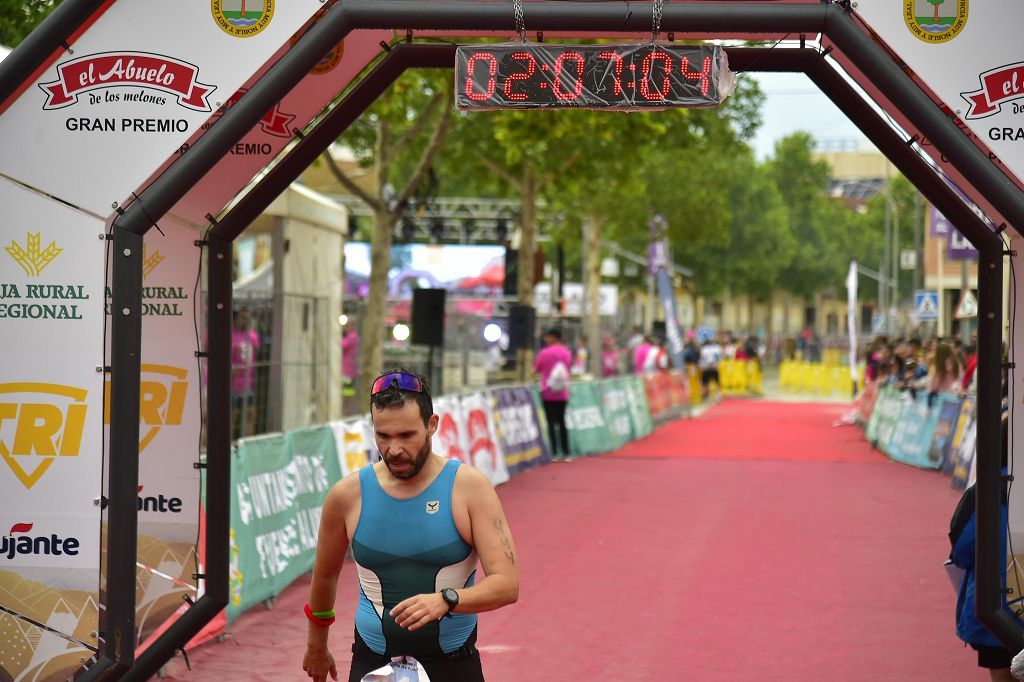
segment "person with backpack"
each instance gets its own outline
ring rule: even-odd
[[[978,667],[989,669],[991,681],[1010,681],[1014,679],[1010,671],[1013,654],[977,619],[975,594],[976,584],[975,550],[976,544],[975,486],[971,485],[964,493],[951,519],[949,536],[952,549],[949,557],[952,563],[964,571],[958,592],[956,607],[956,635],[978,653]],[[1006,474],[1008,444],[1008,425],[1005,413],[1001,429],[1003,474]],[[1002,524],[1003,552],[1005,555],[1005,545],[1007,514],[1006,497],[1004,488],[1002,504]]]
[[[553,460],[561,458],[556,453],[560,452],[562,459],[569,459],[568,433],[565,421],[565,414],[570,392],[570,370],[573,360],[572,352],[561,343],[562,337],[560,330],[552,328],[543,335],[544,346],[535,357],[534,369],[540,376],[540,393],[545,414],[547,420]]]

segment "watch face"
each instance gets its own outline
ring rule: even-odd
[[[458,593],[454,589],[450,588],[446,588],[442,591],[442,595],[446,602],[452,605],[458,604],[459,598]]]

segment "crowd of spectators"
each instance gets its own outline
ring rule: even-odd
[[[976,336],[966,345],[956,338],[934,338],[924,341],[917,338],[891,338],[881,336],[874,339],[868,347],[866,357],[865,378],[882,386],[892,386],[900,390],[910,391],[916,396],[917,392],[924,391],[933,399],[937,394],[951,392],[963,395],[973,392],[977,363]]]

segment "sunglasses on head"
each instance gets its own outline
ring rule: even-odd
[[[377,378],[372,385],[371,390],[371,395],[375,395],[386,390],[396,383],[401,390],[415,392],[423,392],[423,385],[421,381],[417,376],[403,372],[390,372]]]

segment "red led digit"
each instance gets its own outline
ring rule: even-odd
[[[553,91],[558,99],[564,101],[570,101],[576,99],[582,92],[583,85],[582,80],[582,75],[584,68],[584,60],[581,54],[577,52],[564,52],[556,60]],[[572,92],[561,92],[561,77],[564,61],[575,61],[577,64],[577,71],[574,89]]]
[[[528,99],[527,94],[522,92],[516,93],[512,92],[512,87],[515,81],[524,81],[530,78],[536,71],[536,62],[533,56],[525,52],[518,52],[511,55],[512,59],[527,61],[527,71],[509,75],[504,85],[504,94],[507,99],[517,101],[523,101]]]
[[[497,68],[497,61],[493,54],[488,52],[478,52],[469,57],[466,63],[466,71],[468,75],[466,80],[465,93],[472,101],[484,101],[490,98],[494,94],[496,87],[496,81],[495,76]],[[473,81],[474,69],[478,60],[484,60],[488,61],[489,78],[487,82],[487,89],[486,93],[482,93],[474,92]]]
[[[703,66],[702,70],[698,72],[689,70],[688,61],[688,57],[683,57],[681,61],[681,69],[683,77],[690,80],[695,80],[699,82],[701,94],[706,96],[708,94],[710,83],[709,77],[711,72],[711,57],[705,56],[703,62]]]
[[[614,62],[615,75],[613,81],[613,90],[614,94],[619,95],[624,94],[621,85],[621,78],[623,67],[622,56],[616,53],[608,51],[600,53],[599,58],[608,59]]]
[[[666,99],[669,92],[670,84],[670,79],[669,75],[672,68],[672,61],[671,57],[668,53],[661,51],[654,51],[645,57],[642,64],[641,94],[648,100],[659,100]],[[659,59],[663,60],[664,70],[664,76],[663,83],[660,93],[657,89],[651,90],[648,85],[651,74],[651,68],[654,61]]]

